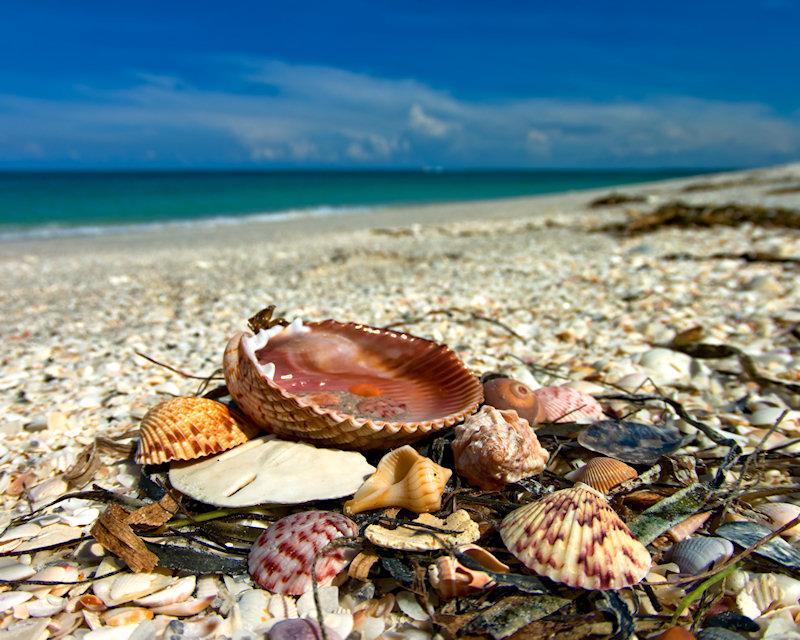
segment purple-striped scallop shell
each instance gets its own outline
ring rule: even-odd
[[[272,593],[294,595],[301,595],[312,586],[312,571],[314,571],[319,586],[328,586],[337,574],[345,568],[356,554],[355,550],[345,547],[335,547],[320,553],[333,540],[357,535],[358,527],[352,520],[340,514],[324,511],[306,511],[287,516],[277,521],[261,534],[251,548],[248,559],[249,573],[257,584]]]
[[[277,435],[342,449],[377,449],[405,444],[457,423],[476,410],[483,397],[481,384],[449,348],[409,334],[357,324],[329,320],[305,324],[297,320],[288,326],[275,326],[257,333],[241,332],[231,338],[225,351],[224,370],[227,386],[238,407],[258,426]]]
[[[554,492],[537,501],[514,510],[505,517],[499,529],[503,541],[508,549],[533,572],[572,587],[599,590],[617,590],[640,582],[650,569],[652,562],[649,552],[632,534],[601,493],[585,484],[578,483],[574,487]]]
[[[538,403],[539,422],[548,423],[568,423],[601,420],[605,418],[601,405],[590,395],[574,388],[563,386],[551,386],[539,388],[533,391]]]

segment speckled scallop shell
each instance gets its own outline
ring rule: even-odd
[[[588,485],[604,493],[628,480],[638,477],[637,471],[623,462],[610,457],[599,457],[589,460],[576,474],[575,479]]]
[[[238,333],[229,340],[224,357],[224,371],[228,389],[239,407],[259,426],[278,435],[343,449],[369,449],[386,448],[415,441],[433,432],[457,423],[476,410],[482,399],[482,387],[453,352],[445,346],[408,334],[356,324],[327,321],[303,325],[298,320],[286,327],[277,326],[251,334],[247,332]]]
[[[452,445],[455,461],[456,471],[471,484],[487,490],[498,490],[507,484],[542,472],[549,457],[548,452],[542,448],[528,421],[518,415],[516,411],[500,411],[486,404],[478,413],[468,417],[464,423],[455,428],[456,437]]]
[[[140,427],[140,441],[136,459],[139,464],[159,464],[174,460],[189,460],[225,451],[249,440],[257,431],[243,416],[231,411],[225,404],[205,398],[195,397],[178,397],[163,402],[153,407],[145,414]]]
[[[586,485],[579,483],[574,487],[558,491],[508,514],[501,523],[500,534],[508,549],[533,572],[572,587],[601,590],[616,590],[638,583],[645,577],[651,566],[651,558],[646,548],[634,538],[626,525],[612,509],[602,494]]]
[[[312,571],[315,571],[318,586],[328,586],[337,574],[343,570],[356,554],[355,550],[345,547],[336,547],[319,554],[327,545],[338,538],[356,536],[359,528],[351,519],[336,513],[324,511],[306,511],[287,516],[277,521],[261,534],[251,548],[248,559],[248,569],[253,580],[264,589],[277,594],[300,595],[312,586]]]
[[[520,382],[509,378],[493,378],[484,383],[483,388],[485,403],[499,410],[514,410],[523,418],[531,424],[537,424],[544,421],[544,415],[541,411],[539,403],[532,389]]]
[[[438,511],[441,507],[441,499],[446,484],[452,474],[451,470],[443,467],[423,456],[410,446],[406,445],[387,454],[381,459],[374,474],[368,478],[355,494],[353,499],[344,504],[344,513],[353,514],[372,509],[387,507],[402,507],[418,513]]]
[[[605,419],[601,405],[591,395],[570,387],[562,386],[550,386],[538,389],[533,392],[539,405],[539,422],[554,423],[561,423],[584,422]]]
[[[734,551],[733,543],[723,538],[710,536],[698,536],[683,540],[675,545],[672,552],[672,561],[678,565],[681,573],[689,575],[698,575],[731,557]]]

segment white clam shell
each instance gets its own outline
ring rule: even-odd
[[[66,599],[61,597],[48,595],[43,598],[36,599],[29,601],[24,604],[27,610],[28,615],[32,617],[50,617],[65,609],[66,603]]]
[[[296,504],[317,500],[337,498],[352,495],[375,470],[360,453],[318,448],[305,443],[283,441],[271,436],[262,436],[225,452],[200,461],[173,463],[168,476],[173,487],[199,501],[221,507],[249,506],[263,503]]]
[[[182,602],[188,599],[195,590],[196,580],[196,576],[189,576],[180,579],[173,584],[159,591],[147,596],[140,598],[134,600],[134,604],[145,607],[158,607]]]
[[[681,573],[689,575],[702,573],[730,557],[734,553],[734,548],[731,542],[723,538],[715,537],[702,537],[701,536],[686,539],[676,544],[672,552],[672,561],[679,566]]]
[[[687,381],[691,376],[692,359],[688,355],[665,348],[653,348],[643,353],[639,358],[639,364],[644,368],[651,379],[657,384],[669,385]]]
[[[31,599],[34,595],[32,593],[24,591],[7,591],[9,592],[0,593],[0,612],[8,610]]]

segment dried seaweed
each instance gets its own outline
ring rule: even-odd
[[[711,489],[708,485],[701,483],[695,483],[662,500],[642,513],[636,520],[629,524],[632,533],[642,544],[649,544],[673,526],[684,520],[688,517],[703,510],[707,510],[707,503],[711,493]]]
[[[598,208],[616,206],[623,204],[639,203],[646,202],[646,197],[641,195],[636,194],[636,195],[617,192],[611,192],[609,194],[596,198],[589,202],[588,207],[591,208]]]
[[[526,626],[549,615],[570,604],[572,600],[568,598],[552,595],[537,595],[533,596],[511,596],[496,603],[476,616],[462,628],[462,633],[488,634],[497,640],[501,640],[510,636]]]
[[[145,542],[146,547],[157,559],[159,566],[182,571],[197,575],[220,574],[227,574],[232,575],[247,573],[247,559],[239,556],[214,554],[189,547]]]
[[[698,227],[737,226],[747,223],[763,227],[800,229],[800,211],[788,208],[745,205],[735,203],[723,205],[693,205],[678,200],[664,204],[650,213],[637,213],[624,223],[613,223],[599,227],[600,231],[629,235],[635,235],[652,232],[664,227],[694,228]]]

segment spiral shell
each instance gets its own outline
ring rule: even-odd
[[[540,500],[517,509],[506,516],[500,525],[500,534],[507,548],[533,572],[572,587],[602,590],[616,590],[638,583],[645,577],[652,563],[650,555],[645,547],[633,537],[629,529],[609,505],[602,493],[580,482],[574,487],[554,492]]]
[[[623,462],[610,457],[597,457],[588,461],[576,474],[575,479],[588,485],[604,493],[621,484],[638,476],[637,471]]]
[[[337,574],[344,569],[356,554],[355,550],[344,547],[339,547],[320,553],[332,540],[358,535],[358,527],[351,519],[333,512],[319,511],[308,511],[289,515],[277,521],[261,534],[251,548],[248,559],[249,574],[257,584],[268,591],[279,594],[300,595],[312,586],[312,572],[314,572],[319,586],[328,586]]]
[[[452,445],[455,459],[456,471],[474,485],[487,490],[498,490],[507,484],[542,472],[549,457],[548,452],[542,448],[535,434],[526,420],[513,411],[500,411],[486,404],[478,413],[468,417],[464,424],[455,428],[456,437]]]
[[[225,451],[245,442],[257,432],[241,415],[231,411],[226,405],[206,398],[194,397],[180,397],[165,401],[153,407],[145,414],[140,427],[140,441],[136,459],[138,464],[159,464],[174,460],[189,460]]]
[[[562,423],[585,422],[604,419],[602,407],[591,395],[570,387],[562,386],[551,386],[538,389],[533,392],[539,405],[539,422],[554,423]]]
[[[723,538],[710,536],[704,537],[700,536],[686,539],[676,544],[672,552],[672,561],[676,563],[683,574],[692,575],[700,574],[730,557],[734,551],[733,543]]]
[[[419,440],[429,434],[457,423],[476,410],[483,397],[481,384],[449,348],[409,334],[357,324],[327,321],[304,324],[297,319],[286,327],[277,326],[252,334],[242,331],[231,338],[226,348],[223,365],[227,386],[237,405],[260,427],[279,436],[342,449],[358,450],[386,448]]]
[[[418,513],[437,511],[441,508],[441,499],[446,484],[452,474],[451,470],[438,465],[431,460],[421,455],[410,446],[406,445],[387,454],[379,461],[376,472],[364,482],[352,499],[344,504],[344,513],[353,514],[372,509],[387,507],[402,507]]]
[[[526,385],[518,381],[508,378],[494,378],[484,383],[483,388],[485,404],[500,410],[515,410],[520,417],[532,424],[537,424],[543,421],[544,416],[540,411],[539,403],[533,391]]]

